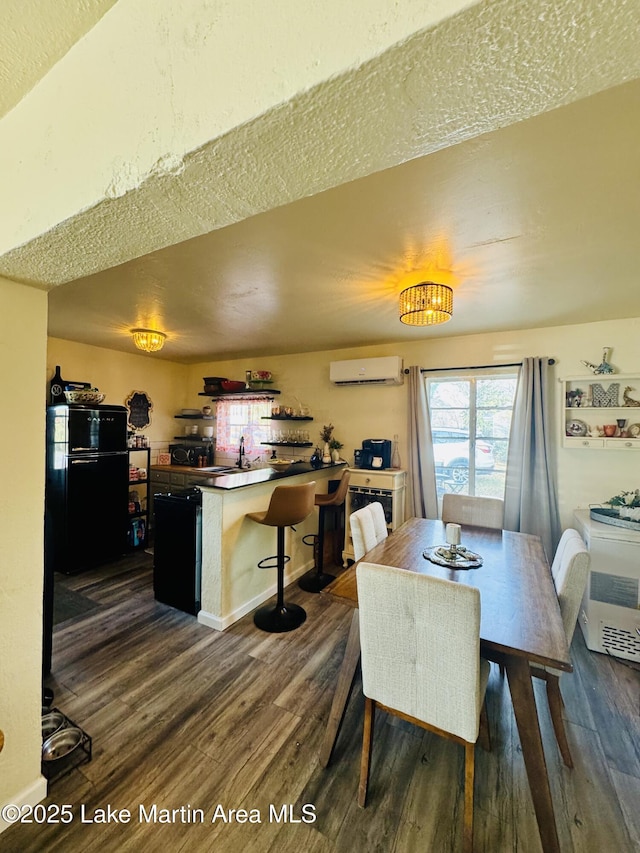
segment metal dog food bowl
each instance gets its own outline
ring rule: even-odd
[[[83,737],[83,733],[81,729],[76,727],[67,727],[57,731],[48,738],[44,743],[42,749],[42,760],[46,762],[56,761],[68,755],[82,743]]]
[[[48,709],[42,714],[42,737],[43,741],[47,739],[64,726],[65,720],[64,715],[58,711],[52,711]]]

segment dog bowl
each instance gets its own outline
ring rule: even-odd
[[[43,741],[48,738],[64,726],[65,718],[60,712],[47,710],[47,712],[42,715],[41,723],[42,729],[42,737]]]
[[[42,749],[42,759],[47,762],[57,760],[62,758],[69,754],[81,744],[83,736],[81,729],[74,727],[67,727],[59,730],[50,736],[44,743]]]

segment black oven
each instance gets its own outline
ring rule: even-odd
[[[198,461],[199,457],[206,457],[208,467],[213,464],[211,444],[197,444],[175,444],[169,446],[172,465],[181,465],[193,467],[198,467]]]

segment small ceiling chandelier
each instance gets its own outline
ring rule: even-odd
[[[430,282],[423,282],[402,290],[399,300],[399,317],[402,322],[408,325],[423,326],[440,324],[450,320],[453,312],[453,291],[449,286]]]
[[[130,330],[135,346],[139,349],[146,352],[155,352],[159,351],[163,348],[167,335],[161,332],[153,330],[140,328]]]

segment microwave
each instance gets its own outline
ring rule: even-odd
[[[175,444],[169,446],[172,465],[180,465],[194,467],[198,467],[198,457],[205,456],[207,460],[207,466],[212,464],[212,444]]]

